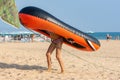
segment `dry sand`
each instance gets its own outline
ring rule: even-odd
[[[49,45],[50,44],[46,42],[42,42],[24,43],[18,43],[20,42],[13,43],[15,42],[7,43],[0,43],[0,80],[120,80],[120,41],[108,41],[102,40],[101,43],[101,47],[98,51],[94,52],[86,52],[77,50],[65,45],[63,45],[63,48],[62,53],[65,65],[65,73],[63,74],[59,74],[60,70],[60,68],[57,61],[55,57],[55,52],[53,53],[52,58],[52,63],[53,67],[52,72],[49,73],[44,71],[47,69],[46,58],[45,54],[47,49]]]

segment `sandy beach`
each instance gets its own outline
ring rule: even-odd
[[[66,45],[63,45],[62,55],[64,60],[65,66],[65,72],[64,74],[60,74],[59,75],[60,69],[59,65],[55,57],[55,52],[53,53],[52,58],[52,72],[46,72],[45,70],[47,69],[46,56],[45,54],[50,43],[46,42],[28,42],[24,43],[20,42],[6,42],[0,43],[0,80],[120,80],[120,41],[118,40],[112,40],[108,41],[104,40],[101,40],[101,48],[97,51],[93,52],[89,52],[81,51],[77,50]]]

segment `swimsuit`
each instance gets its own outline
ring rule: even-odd
[[[54,39],[51,41],[56,44],[60,42],[63,42],[63,38],[62,37],[58,37],[60,38]]]

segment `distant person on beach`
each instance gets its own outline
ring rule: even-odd
[[[119,40],[119,36],[120,35],[116,36],[115,40]]]
[[[34,42],[34,34],[30,34],[31,43],[32,42]]]
[[[111,37],[108,33],[106,36],[107,41],[108,40],[112,39],[112,35]]]
[[[49,47],[46,54],[47,59],[48,69],[47,71],[50,72],[52,68],[52,67],[51,63],[52,64],[51,60],[51,56],[52,52],[56,49],[56,57],[59,63],[61,69],[61,73],[64,73],[64,64],[62,59],[61,52],[63,42],[63,38],[60,36],[54,33],[50,32],[49,33],[49,34],[51,38],[51,42],[52,42]]]

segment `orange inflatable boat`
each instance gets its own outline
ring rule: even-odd
[[[95,38],[75,28],[63,22],[47,12],[39,8],[34,7],[30,6],[31,7],[26,7],[22,9],[19,13],[19,17],[22,25],[31,30],[33,30],[45,35],[49,37],[50,37],[49,33],[47,32],[52,32],[57,34],[63,37],[63,39],[64,43],[69,45],[70,46],[71,46],[80,50],[89,51],[97,51],[95,50],[99,49],[100,45],[100,42]],[[75,43],[70,43],[73,42]]]

